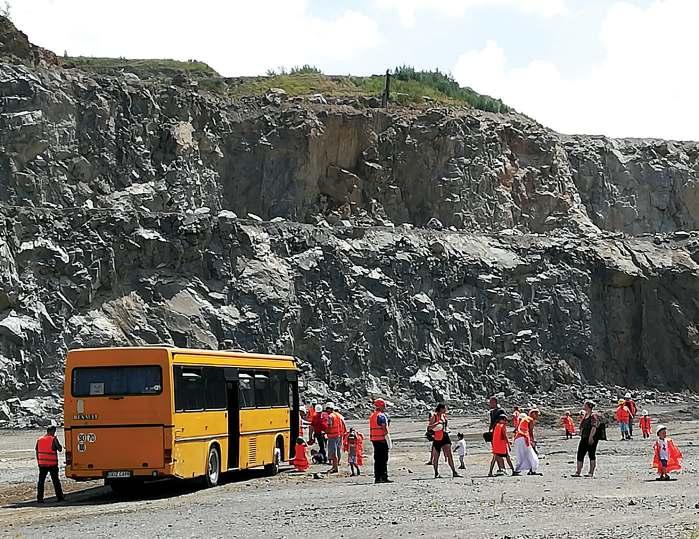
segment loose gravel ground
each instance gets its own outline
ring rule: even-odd
[[[394,484],[373,485],[370,457],[362,477],[334,476],[314,480],[313,475],[326,467],[317,466],[302,476],[288,471],[270,479],[258,473],[232,474],[217,488],[203,489],[190,482],[171,482],[147,487],[137,499],[120,499],[98,483],[82,484],[62,480],[70,494],[62,505],[50,500],[44,507],[33,503],[35,472],[32,450],[38,431],[6,431],[0,438],[0,536],[5,537],[256,537],[454,537],[599,538],[692,537],[699,525],[699,481],[697,473],[699,420],[670,422],[671,434],[685,454],[685,470],[671,483],[656,483],[650,465],[652,440],[616,441],[616,430],[609,428],[610,440],[600,446],[597,479],[571,478],[577,440],[564,440],[558,429],[539,430],[543,477],[486,477],[489,454],[480,436],[483,423],[479,417],[464,417],[451,420],[452,431],[466,431],[469,450],[464,479],[432,479],[432,469],[426,465],[428,445],[422,437],[424,421],[394,420],[394,448],[389,465]],[[364,424],[353,423],[366,431]]]

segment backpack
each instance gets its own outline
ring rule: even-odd
[[[598,416],[599,422],[594,437],[596,441],[607,441],[606,428],[606,423],[604,419]]]

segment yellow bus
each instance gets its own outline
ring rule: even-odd
[[[79,481],[102,479],[116,491],[130,489],[144,481],[165,478],[202,478],[208,486],[217,485],[222,471],[264,467],[269,474],[277,473],[280,463],[290,458],[299,429],[298,369],[293,357],[246,353],[183,349],[165,346],[79,349],[69,351],[66,361],[64,405],[66,476]]]

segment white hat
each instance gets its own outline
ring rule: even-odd
[[[326,409],[330,408],[331,409],[335,409],[335,406],[333,402],[331,401],[330,401],[326,403],[325,406]]]
[[[322,412],[323,410],[322,406],[319,404],[318,403],[315,407],[315,412],[318,413]]]
[[[666,426],[661,424],[657,426],[656,430],[656,434],[657,434],[662,430],[666,430]]]
[[[641,414],[642,416],[646,416],[650,414],[648,412],[645,408],[644,410],[642,410]]]
[[[632,397],[631,393],[629,392],[627,392],[624,396],[625,399],[631,399]]]

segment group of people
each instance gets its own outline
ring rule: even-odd
[[[351,476],[360,476],[364,458],[364,435],[353,428],[347,428],[344,418],[336,409],[333,402],[326,403],[324,408],[315,401],[311,402],[301,410],[301,420],[308,425],[308,441],[304,440],[302,424],[296,443],[295,452],[291,462],[298,471],[308,470],[309,464],[306,450],[309,445],[318,444],[318,449],[311,449],[311,460],[317,464],[330,462],[330,467],[327,472],[331,474],[338,473],[342,452],[347,453]],[[388,476],[388,461],[391,444],[389,432],[390,419],[386,413],[386,401],[377,398],[374,402],[374,410],[369,419],[369,436],[374,452],[374,473],[375,483],[392,483]]]
[[[494,396],[488,400],[490,427],[482,436],[490,445],[492,454],[488,476],[503,475],[508,467],[512,475],[543,475],[539,470],[539,458],[534,427],[540,416],[540,410],[534,406],[524,413],[516,405],[510,418]],[[324,410],[313,401],[303,416],[310,426],[309,443],[317,442],[320,450],[311,454],[316,462],[323,462],[326,436],[331,465],[329,473],[336,473],[340,455],[340,445],[329,441],[338,438],[343,441],[341,446],[347,454],[352,475],[359,475],[363,459],[363,435],[353,429],[346,430],[343,418],[335,411],[333,403],[328,403]],[[447,405],[441,402],[428,417],[426,437],[431,443],[429,464],[433,467],[435,479],[440,477],[439,464],[442,456],[450,468],[453,477],[461,477],[454,462],[454,452],[458,455],[460,463],[459,469],[465,469],[466,444],[462,433],[458,433],[455,447],[450,436]],[[588,399],[580,412],[578,427],[579,435],[575,472],[571,477],[581,477],[586,456],[590,464],[585,477],[594,477],[597,461],[596,455],[598,443],[606,438],[606,425],[602,416],[595,411],[595,404]],[[374,403],[374,411],[369,419],[370,438],[374,449],[374,475],[376,483],[389,482],[387,466],[390,446],[389,424],[390,420],[385,412],[386,402],[378,398]],[[657,439],[653,447],[653,465],[658,471],[658,480],[668,480],[670,472],[680,470],[682,454],[667,433],[667,428],[660,424],[656,430]],[[619,403],[616,418],[621,426],[623,440],[630,439],[632,432],[631,422],[637,413],[636,404],[628,393]],[[576,436],[576,426],[571,414],[568,410],[561,419],[565,438],[570,439]],[[646,409],[640,415],[639,426],[645,439],[650,436],[652,420]],[[299,438],[298,453],[305,459],[306,442]],[[510,425],[514,428],[512,441],[508,430]],[[510,458],[513,451],[517,464]]]

